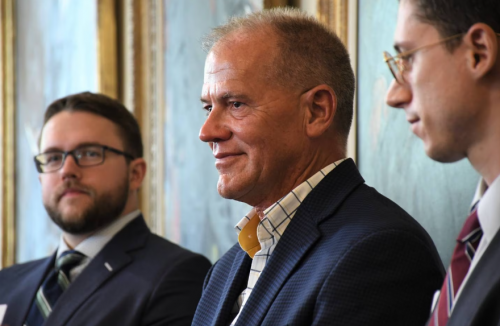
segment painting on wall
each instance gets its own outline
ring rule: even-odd
[[[38,139],[42,128],[44,112],[48,105],[58,98],[83,91],[102,92],[112,96],[116,96],[116,49],[110,41],[116,33],[114,16],[113,1],[106,0],[88,1],[84,0],[68,1],[50,0],[46,1],[28,0],[17,0],[15,11],[15,28],[16,32],[15,47],[16,54],[15,77],[15,152],[15,241],[16,262],[22,262],[46,256],[52,253],[58,244],[60,231],[50,220],[42,204],[41,189],[32,157],[38,153]]]
[[[263,1],[249,0],[219,0],[195,2],[180,0],[164,0],[164,10],[165,52],[164,56],[165,86],[164,90],[165,106],[164,140],[165,162],[164,175],[165,235],[170,239],[192,250],[202,253],[214,262],[238,240],[233,226],[251,209],[246,204],[221,198],[216,189],[218,173],[215,168],[213,155],[207,144],[200,141],[198,137],[199,130],[206,117],[199,99],[203,82],[204,65],[206,54],[201,47],[202,37],[209,32],[211,28],[224,23],[229,17],[242,15],[262,9]]]
[[[403,111],[390,108],[385,103],[385,94],[393,78],[382,58],[382,51],[393,51],[393,39],[397,16],[398,2],[381,0],[359,0],[358,81],[358,165],[367,184],[374,187],[380,192],[400,205],[423,226],[434,240],[445,266],[449,263],[455,243],[454,239],[467,216],[479,177],[466,160],[451,164],[442,164],[433,161],[425,155],[422,141],[411,133]]]

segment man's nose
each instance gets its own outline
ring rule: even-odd
[[[206,120],[202,126],[199,133],[199,138],[204,142],[219,142],[227,140],[231,137],[232,133],[231,131],[230,122],[222,110],[217,109],[213,108],[209,114]]]
[[[65,158],[63,162],[63,164],[60,170],[61,175],[62,174],[63,178],[74,177],[72,178],[79,176],[81,168],[78,165],[73,155],[68,154]]]
[[[391,83],[386,95],[386,103],[390,106],[396,108],[404,108],[407,104],[411,102],[412,95],[410,89],[407,84],[402,84],[393,79],[392,83]]]

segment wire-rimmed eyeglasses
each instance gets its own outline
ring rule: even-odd
[[[407,59],[414,53],[423,49],[447,42],[451,40],[465,35],[465,33],[460,33],[440,40],[436,42],[413,49],[408,51],[402,52],[394,56],[393,56],[387,52],[383,52],[384,60],[387,64],[392,74],[397,82],[401,84],[405,84],[404,75],[405,71],[409,70],[408,64],[409,64]],[[495,33],[499,36],[500,36],[500,33]]]
[[[39,173],[48,173],[58,171],[63,165],[68,155],[71,155],[74,159],[76,164],[81,167],[88,167],[103,164],[105,160],[105,151],[109,151],[117,154],[122,155],[131,160],[135,159],[133,155],[127,153],[111,147],[102,145],[85,145],[77,148],[71,151],[63,152],[65,151],[51,151],[39,154],[34,157],[36,167]]]
[[[460,33],[440,40],[436,42],[427,45],[421,46],[411,50],[399,53],[397,55],[393,56],[387,52],[383,52],[384,60],[387,64],[392,74],[397,82],[401,84],[405,83],[403,73],[409,69],[407,59],[413,54],[423,49],[427,48],[455,39],[466,34]]]

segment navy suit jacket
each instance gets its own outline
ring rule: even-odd
[[[463,289],[455,305],[447,326],[500,326],[500,233],[497,233],[490,244],[473,271]]]
[[[184,325],[190,325],[202,290],[203,280],[211,265],[207,259],[200,255],[193,253],[151,233],[141,216],[133,220],[113,238],[89,264],[59,299],[45,325],[50,326],[71,326]],[[36,292],[47,274],[54,266],[55,254],[51,257],[14,266],[0,271],[0,304],[8,304],[3,324],[11,326],[22,326],[33,301]],[[112,267],[112,271],[108,270],[105,263]]]
[[[421,226],[398,206],[365,184],[352,160],[346,160],[326,176],[311,192],[300,206],[275,249],[253,290],[235,325],[242,326],[265,325],[334,325],[365,326],[369,325],[398,326],[424,325],[428,317],[433,294],[442,284],[444,272],[439,256],[431,239]],[[229,326],[232,307],[247,284],[251,262],[250,257],[236,244],[212,267],[205,281],[203,294],[195,314],[193,325],[198,326],[218,325]]]

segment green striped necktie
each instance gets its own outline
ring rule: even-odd
[[[81,263],[86,256],[79,252],[74,250],[70,250],[64,252],[56,261],[55,268],[50,272],[37,292],[24,326],[41,326],[49,316],[61,295],[70,286],[70,271]]]

